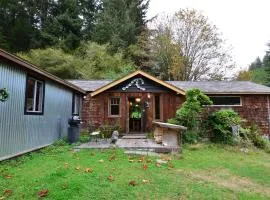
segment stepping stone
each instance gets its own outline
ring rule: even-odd
[[[158,153],[146,151],[139,151],[129,150],[131,151],[126,151],[123,153],[130,155],[139,155],[154,156],[159,157],[160,155]]]

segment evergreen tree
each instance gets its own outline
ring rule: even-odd
[[[134,45],[138,40],[138,38],[145,29],[146,27],[146,14],[149,2],[144,0],[103,0],[101,6],[102,10],[98,16],[96,27],[95,26],[94,39],[95,41],[101,44],[110,43],[111,51],[115,53],[120,50],[126,50],[129,45]]]
[[[260,58],[258,56],[255,61],[250,64],[249,69],[250,70],[252,70],[260,68],[264,65],[263,64]]]

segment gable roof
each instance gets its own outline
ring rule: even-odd
[[[194,82],[188,81],[167,81],[171,84],[186,91],[187,90],[193,88],[197,88],[201,90],[203,92],[207,94],[270,94],[270,87],[269,87],[252,82],[248,81],[198,81]]]
[[[197,88],[207,94],[270,94],[270,87],[269,87],[251,82],[247,81],[194,81],[196,82],[188,81],[165,81],[168,83],[172,85],[185,91],[186,91],[193,88]],[[70,80],[68,81],[76,85],[84,90],[88,92],[92,92],[112,82],[112,80],[88,80],[90,81],[84,80]]]
[[[148,74],[142,71],[138,70],[134,72],[117,80],[111,82],[93,91],[91,94],[92,97],[97,95],[119,84],[129,79],[138,75],[140,75],[149,79],[165,87],[174,91],[178,94],[185,94],[185,91],[175,86],[170,84],[170,83],[163,81]]]
[[[58,77],[53,75],[46,71],[41,69],[34,65],[19,57],[7,52],[2,49],[0,49],[0,59],[3,58],[12,62],[15,63],[22,68],[36,73],[43,77],[47,78],[53,81],[66,87],[84,94],[85,92],[83,89],[73,84]]]

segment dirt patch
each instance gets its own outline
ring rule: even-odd
[[[184,172],[189,178],[201,180],[214,183],[220,186],[230,189],[234,191],[241,192],[245,191],[246,192],[250,192],[259,193],[270,197],[270,191],[269,187],[264,186],[257,183],[252,182],[250,179],[243,177],[237,176],[233,174],[228,170],[224,169],[210,169],[212,170],[198,171]],[[180,173],[183,173],[183,170],[179,170]]]

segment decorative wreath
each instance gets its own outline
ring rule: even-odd
[[[2,88],[4,89],[0,89],[0,101],[2,102],[7,101],[7,100],[9,96],[9,94],[6,88]]]

